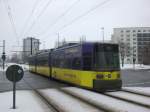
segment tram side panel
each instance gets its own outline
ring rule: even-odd
[[[41,54],[37,56],[37,60],[36,73],[49,77],[50,77],[50,73],[49,70],[50,72],[49,61],[48,57],[49,59],[48,54]]]
[[[29,71],[32,72],[36,73],[36,61],[35,57],[30,57],[29,60]]]

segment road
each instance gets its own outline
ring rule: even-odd
[[[45,88],[56,88],[69,86],[69,85],[62,83],[59,82],[54,80],[51,80],[46,77],[41,76],[36,74],[30,73],[27,71],[24,74],[24,75],[23,79],[19,82],[17,82],[17,84],[16,88],[19,90],[32,89],[32,88],[36,89],[40,88],[38,89]],[[4,91],[8,91],[12,90],[12,83],[6,79],[5,72],[4,74],[1,70],[0,72],[0,92]]]
[[[122,70],[121,73],[122,74],[123,86],[130,87],[128,86],[135,87],[150,87],[150,70]]]
[[[17,83],[17,89],[21,90],[26,89],[32,89],[32,88],[36,89],[40,88],[38,89],[45,88],[56,88],[70,86],[66,84],[64,84],[64,83],[53,80],[51,80],[46,77],[45,77],[31,73],[30,74],[27,70],[24,75],[24,77],[21,81]],[[121,71],[123,83],[124,88],[125,87],[150,87],[150,70],[123,70]],[[1,70],[0,73],[0,92],[5,91],[13,90],[12,89],[12,83],[7,80],[5,75]]]

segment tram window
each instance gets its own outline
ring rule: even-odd
[[[83,69],[86,70],[91,70],[92,62],[92,58],[88,56],[89,57],[83,57]]]
[[[64,68],[71,68],[71,61],[72,63],[71,58],[66,58],[64,62]]]
[[[81,69],[81,59],[79,58],[74,58],[72,62],[72,69]]]

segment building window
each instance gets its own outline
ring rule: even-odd
[[[138,30],[138,32],[141,32],[141,30]]]
[[[128,37],[130,37],[130,35],[125,35]]]
[[[136,34],[133,34],[133,36],[136,36]]]
[[[130,41],[129,37],[127,40],[128,41]]]
[[[133,40],[136,40],[136,38],[133,38]]]
[[[136,32],[134,29],[132,32]]]
[[[123,33],[123,30],[121,30],[121,33]]]
[[[133,44],[136,44],[136,42],[133,42]]]
[[[146,30],[143,30],[143,32],[146,32]]]
[[[126,30],[127,33],[131,32],[129,31],[131,30]]]

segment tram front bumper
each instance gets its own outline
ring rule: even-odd
[[[116,80],[94,80],[93,83],[93,89],[97,91],[101,91],[114,90],[120,90],[122,86],[122,80],[120,79]]]

